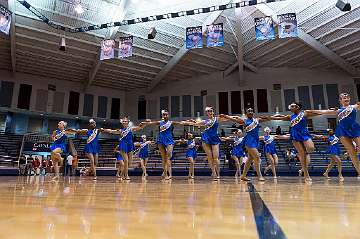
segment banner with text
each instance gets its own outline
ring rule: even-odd
[[[197,27],[190,27],[186,28],[186,48],[188,49],[201,48],[203,47],[202,28],[203,27],[199,26]]]
[[[256,18],[254,19],[255,23],[255,28],[256,40],[259,41],[266,40],[270,40],[275,39],[275,31],[273,21],[271,17],[269,16],[265,16],[267,17]]]
[[[209,25],[207,27],[207,36],[206,40],[207,43],[207,47],[213,47],[224,46],[224,36],[223,27],[223,23],[217,23],[219,24],[215,24]]]
[[[118,57],[120,58],[124,58],[131,57],[133,52],[133,36],[130,36],[126,37],[121,37],[119,40],[119,52]]]
[[[298,31],[296,14],[294,13],[288,13],[286,14],[278,15],[278,26],[279,38],[287,38],[298,37]]]
[[[103,40],[101,43],[101,49],[100,60],[105,60],[114,58],[115,42],[115,41],[111,39],[106,39],[108,40]]]
[[[8,14],[4,12],[5,13],[0,13],[0,32],[2,32],[8,35],[9,35],[11,23],[11,15],[8,15]]]

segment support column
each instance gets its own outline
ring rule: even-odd
[[[243,44],[242,29],[241,24],[242,10],[241,8],[237,8],[235,9],[236,25],[235,30],[237,41],[237,57],[239,68],[238,66],[239,76],[238,84],[239,86],[243,86],[246,84],[244,76],[244,64],[243,53],[244,55]]]

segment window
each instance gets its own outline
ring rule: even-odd
[[[268,104],[267,93],[267,89],[257,89],[257,104],[258,112],[268,112]]]
[[[254,108],[254,100],[253,91],[251,90],[245,90],[244,92],[243,90],[244,102],[244,108],[246,109],[250,108]]]
[[[68,110],[68,114],[74,115],[78,115],[79,106],[79,102],[80,94],[81,93],[77,92],[70,91],[69,99]]]
[[[111,111],[111,119],[120,119],[120,99],[118,98],[112,98]]]
[[[228,106],[228,92],[220,92],[218,93],[219,99],[219,113],[222,114],[228,114],[229,111]]]
[[[17,107],[21,109],[25,109],[29,110],[30,106],[30,102],[32,89],[32,86],[27,84],[20,84],[20,86],[18,98],[18,103]]]

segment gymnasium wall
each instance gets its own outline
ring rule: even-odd
[[[195,117],[203,115],[203,109],[207,104],[215,107],[216,111],[222,113],[237,114],[241,114],[245,108],[250,106],[255,108],[256,112],[267,113],[279,111],[280,113],[285,112],[289,103],[294,100],[302,102],[305,108],[314,109],[333,107],[338,105],[338,93],[344,91],[348,92],[352,95],[353,101],[358,99],[356,88],[353,78],[341,71],[328,71],[294,68],[260,68],[257,73],[245,71],[244,76],[245,80],[239,83],[239,75],[237,70],[225,78],[222,72],[215,73],[207,76],[202,76],[180,81],[170,82],[160,85],[150,93],[145,91],[141,92],[137,91],[126,93],[125,99],[126,103],[125,110],[132,118],[138,119],[138,108],[137,106],[139,97],[146,99],[146,112],[147,118],[159,118],[161,108],[168,108],[172,117]],[[327,128],[329,123],[326,117],[313,118],[313,124],[315,128]],[[285,123],[283,127],[287,127],[287,123]],[[277,121],[276,124],[282,124]]]
[[[0,71],[0,131],[5,131],[5,124],[7,112],[11,112],[11,118],[13,122],[10,131],[12,133],[39,132],[45,133],[54,128],[59,119],[63,119],[67,120],[70,126],[85,126],[89,118],[94,118],[103,124],[103,119],[109,119],[113,118],[115,120],[107,120],[111,123],[118,122],[119,117],[124,115],[125,96],[124,92],[107,88],[103,88],[94,86],[90,86],[85,94],[83,84],[74,82],[62,81],[26,74],[16,73],[14,77],[10,72],[4,71]]]
[[[12,125],[11,132],[19,133],[30,132],[45,132],[55,127],[58,119],[66,119],[71,127],[86,126],[86,121],[92,116],[104,125],[103,119],[114,118],[117,114],[130,116],[133,122],[146,118],[157,119],[160,115],[160,109],[167,108],[170,112],[172,118],[191,117],[203,116],[203,108],[207,105],[214,106],[217,112],[233,114],[241,114],[244,108],[251,106],[258,112],[269,113],[277,111],[286,112],[286,106],[293,100],[301,101],[307,108],[318,109],[320,104],[322,109],[338,105],[338,92],[348,91],[357,101],[357,86],[351,77],[340,71],[325,71],[293,68],[260,68],[257,73],[245,71],[244,80],[239,84],[239,77],[237,71],[226,77],[220,72],[205,76],[194,77],[190,79],[162,84],[157,87],[150,93],[145,90],[138,90],[126,93],[121,91],[96,87],[91,87],[84,93],[82,84],[72,82],[52,80],[25,74],[18,74],[14,77],[8,72],[0,72],[0,111],[4,112],[0,116],[0,131],[4,131],[5,114],[7,110],[16,111],[12,117],[15,123]],[[329,120],[324,117],[318,117],[313,119],[314,128],[328,128]],[[289,127],[286,122],[275,122],[285,128]],[[45,120],[40,114],[51,115]],[[31,95],[26,97],[30,89]],[[113,126],[115,121],[107,126]],[[76,103],[69,104],[71,100]],[[19,97],[19,91],[23,92]]]
[[[92,86],[84,93],[83,84],[74,82],[54,80],[42,77],[17,73],[14,78],[9,71],[0,71],[0,90],[1,94],[0,103],[0,107],[8,107],[14,109],[23,109],[35,112],[40,112],[62,114],[67,114],[79,116],[106,118],[111,118],[111,109],[115,101],[118,106],[118,110],[122,115],[124,108],[124,103],[125,94],[121,91]],[[20,102],[27,97],[18,92],[27,93],[29,87],[31,94],[29,98],[29,107]],[[104,105],[103,109],[99,109],[99,104]]]

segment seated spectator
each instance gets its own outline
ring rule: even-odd
[[[83,166],[80,170],[80,176],[90,176],[90,170],[91,172],[90,168],[88,168],[84,166],[84,168]]]
[[[76,154],[73,156],[72,167],[72,173],[74,176],[78,165],[78,156]]]
[[[47,162],[48,161],[43,159],[41,162],[41,164],[40,175],[45,176],[46,174]]]
[[[288,148],[287,150],[286,148],[286,161],[289,165],[289,167],[291,162],[296,162],[298,159],[298,157],[295,150],[293,149]]]
[[[26,159],[24,155],[21,155],[19,159],[19,174],[22,175],[26,175]]]
[[[28,175],[37,175],[39,174],[40,160],[39,161],[38,157],[32,158],[31,156],[29,160],[31,163],[31,167]]]

